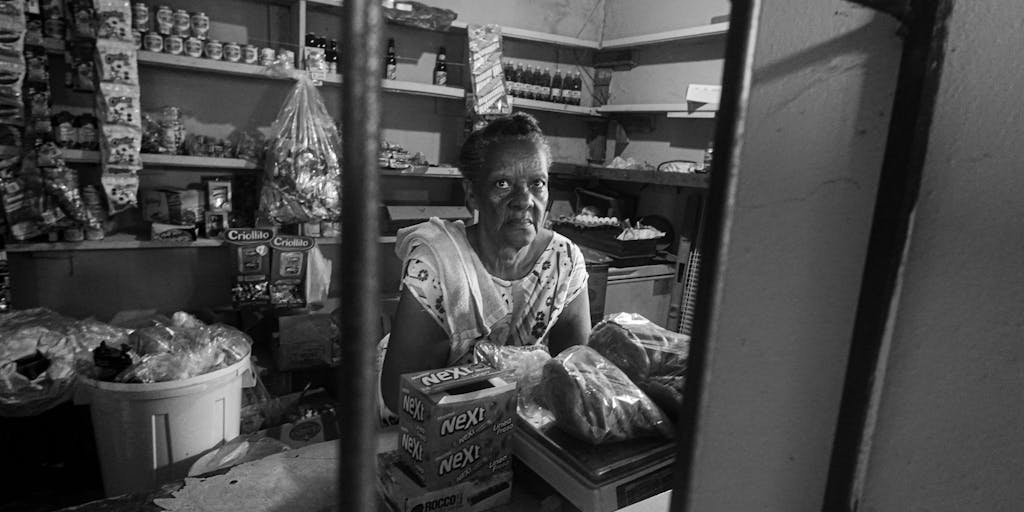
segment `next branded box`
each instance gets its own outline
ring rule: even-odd
[[[507,469],[511,447],[511,438],[516,412],[516,384],[509,374],[484,364],[464,365],[403,375],[400,384],[399,442],[403,461],[426,489],[435,490]]]
[[[513,473],[511,469],[494,473],[484,477],[471,479],[447,488],[435,490],[427,490],[419,485],[401,461],[398,452],[387,452],[378,454],[377,485],[386,502],[394,512],[476,512],[493,509],[510,501]]]

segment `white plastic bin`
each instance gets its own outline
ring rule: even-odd
[[[185,477],[192,463],[206,451],[239,435],[241,387],[253,385],[250,357],[228,367],[189,379],[148,384],[103,382],[79,376],[76,386],[75,403],[89,405],[105,491],[108,497],[133,492],[150,490],[164,483]]]

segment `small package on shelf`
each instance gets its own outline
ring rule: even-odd
[[[138,85],[137,53],[131,42],[127,42],[99,39],[96,43],[96,60],[100,82],[105,82]]]
[[[190,242],[197,240],[197,228],[195,224],[191,224],[183,225],[154,222],[151,226],[151,239],[156,240],[186,242]]]
[[[204,222],[205,200],[205,196],[200,190],[192,189],[163,189],[167,199],[168,213],[171,223],[186,225],[194,225]]]
[[[275,234],[272,230],[259,228],[230,228],[225,231],[223,236],[230,250],[231,270],[233,275],[232,302],[235,308],[261,306],[270,304],[269,281],[271,262],[270,243]]]
[[[93,40],[79,40],[68,43],[65,59],[66,64],[65,73],[65,86],[76,92],[95,92],[95,66],[94,62],[95,44]]]
[[[96,96],[100,121],[106,125],[121,125],[133,127],[137,127],[141,119],[139,87],[116,83],[100,83],[100,94]]]
[[[137,206],[137,196],[139,184],[139,179],[137,174],[131,169],[126,169],[121,172],[111,172],[117,169],[110,169],[101,176],[101,180],[107,200],[108,209],[111,214],[116,214]]]
[[[106,166],[113,166],[125,169],[137,170],[142,168],[141,153],[141,131],[136,127],[114,124],[103,124],[102,129],[101,144],[102,158],[101,163]]]
[[[228,180],[212,179],[204,180],[206,186],[207,196],[207,205],[210,210],[232,211],[232,182]]]
[[[72,39],[95,39],[97,34],[95,10],[93,0],[67,0],[68,15],[70,19],[69,33]]]
[[[288,235],[278,235],[273,238],[271,244],[272,253],[271,258],[270,294],[271,304],[278,307],[285,308],[305,307],[307,303],[306,294],[307,267],[309,259],[309,253],[316,245],[315,239],[306,236]]]
[[[228,227],[230,212],[223,210],[209,210],[204,212],[204,226],[203,233],[206,238],[219,238]]]
[[[497,25],[469,25],[468,30],[469,63],[472,80],[472,103],[474,111],[477,115],[498,115],[511,113],[511,101],[507,92],[501,60],[502,53],[501,34],[501,27]]]
[[[96,35],[98,39],[114,40],[133,43],[132,29],[131,4],[128,0],[95,0],[97,22],[96,27]]]
[[[169,223],[169,210],[167,198],[167,194],[162,190],[158,189],[143,189],[140,194],[140,198],[142,217],[144,221]]]

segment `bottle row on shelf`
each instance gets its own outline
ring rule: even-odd
[[[579,72],[571,73],[567,71],[563,74],[562,70],[558,69],[552,74],[550,67],[542,69],[534,65],[525,66],[507,59],[502,62],[504,75],[511,96],[525,99],[575,105],[581,105],[582,76]]]

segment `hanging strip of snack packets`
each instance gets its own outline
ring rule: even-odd
[[[502,52],[502,39],[500,25],[471,25],[467,27],[468,35],[469,60],[471,75],[473,100],[472,104],[473,112],[478,115],[498,115],[511,113],[511,101],[507,92],[501,60]]]
[[[138,171],[142,168],[141,154],[142,140],[142,121],[140,105],[137,53],[133,43],[131,3],[127,0],[95,0],[94,5],[97,20],[95,28],[97,38],[95,58],[98,87],[96,98],[100,129],[102,180],[110,214],[116,214],[136,206],[139,183]]]

